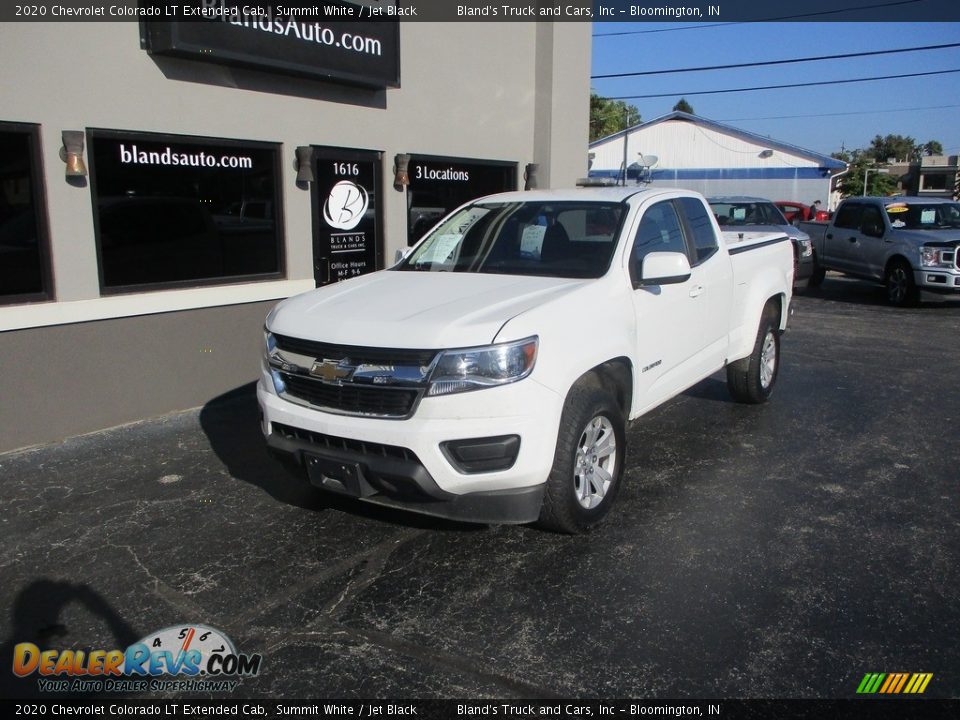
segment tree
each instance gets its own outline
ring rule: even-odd
[[[591,91],[590,100],[590,142],[602,138],[638,124],[641,119],[640,114],[637,108],[621,100],[611,100],[600,96]]]
[[[909,136],[889,134],[884,137],[877,134],[871,142],[870,148],[866,150],[875,161],[884,163],[891,159],[903,162],[907,162],[917,159],[922,152],[922,147],[918,145],[915,139]]]
[[[875,163],[871,150],[858,150],[833,153],[833,157],[849,164],[849,171],[839,179],[839,189],[842,197],[860,196],[864,194],[864,182],[866,170],[870,171],[867,177],[867,195],[876,196],[887,196],[897,191],[897,176],[876,172],[882,167]]]
[[[941,143],[935,140],[931,140],[924,144],[922,149],[924,155],[930,156],[935,155],[943,155],[943,148]]]
[[[695,114],[693,107],[684,99],[686,98],[681,98],[673,107],[673,111],[677,111],[684,112],[690,114]]]

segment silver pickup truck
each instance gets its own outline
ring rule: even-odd
[[[886,285],[889,303],[898,306],[913,306],[920,300],[920,290],[944,294],[960,294],[960,203],[946,198],[896,197],[857,197],[844,200],[829,223],[804,222],[799,225],[813,240],[814,268],[808,284],[815,287],[821,283],[827,270],[838,271],[852,276],[880,281]]]

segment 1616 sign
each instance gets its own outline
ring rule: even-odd
[[[374,271],[381,266],[380,211],[377,201],[377,190],[379,186],[381,158],[379,153],[328,148],[315,148],[315,181],[312,186],[314,213],[314,254],[315,276],[318,286],[351,278]]]

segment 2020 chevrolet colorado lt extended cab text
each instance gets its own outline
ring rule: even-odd
[[[487,523],[539,523],[556,530],[579,533],[599,521],[612,505],[624,472],[625,424],[726,366],[731,395],[745,402],[764,402],[774,387],[791,297],[793,254],[785,233],[721,233],[703,197],[687,191],[621,188],[506,193],[476,200],[450,213],[393,268],[325,287],[281,302],[266,318],[263,368],[257,391],[268,447],[316,486],[370,502],[448,518]]]
[[[897,197],[854,197],[843,200],[829,223],[810,222],[800,223],[800,227],[812,237],[814,255],[814,268],[808,284],[815,287],[821,283],[827,270],[839,271],[849,275],[882,282],[886,285],[888,302],[896,306],[914,306],[920,299],[920,291],[959,295],[960,290],[960,203],[947,198]]]

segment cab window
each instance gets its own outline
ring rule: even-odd
[[[860,221],[863,209],[863,205],[855,203],[846,203],[838,210],[836,218],[834,222],[834,227],[859,230],[860,226]]]

